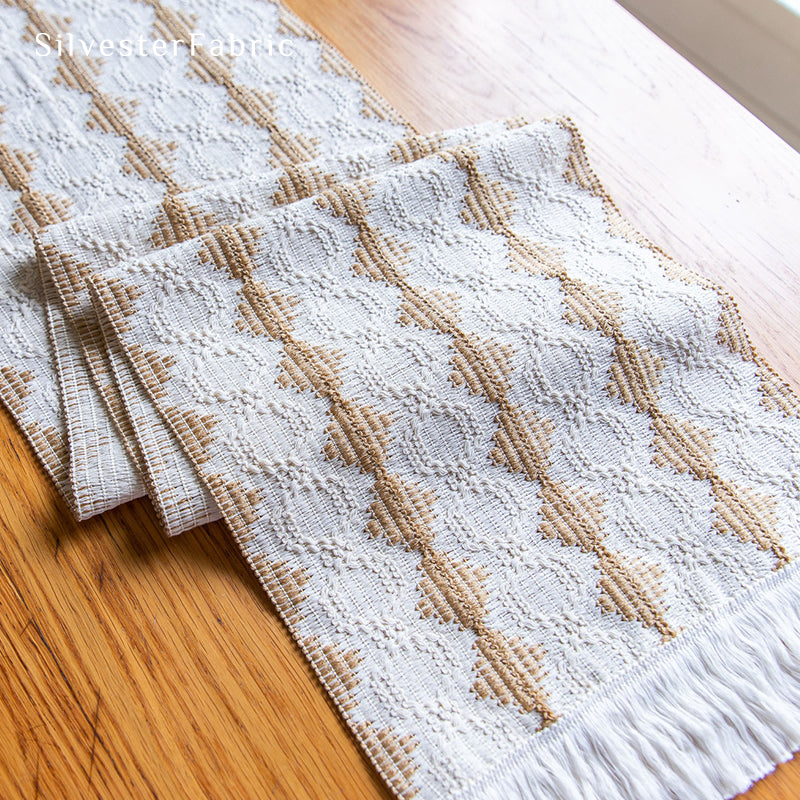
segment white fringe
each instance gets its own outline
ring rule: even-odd
[[[462,800],[726,800],[745,790],[800,748],[800,569],[793,563],[714,613],[698,627],[680,635],[642,665],[593,696],[588,702],[503,760],[462,795]]]

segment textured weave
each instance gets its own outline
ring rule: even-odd
[[[568,120],[494,122],[426,136],[414,133],[333,49],[277,4],[255,0],[178,3],[0,0],[0,321],[0,395],[79,518],[147,493],[170,535],[222,515],[292,634],[388,787],[400,798],[484,800],[664,800],[732,797],[800,746],[800,610],[795,559],[800,545],[800,405],[791,390],[753,350],[730,296],[673,261],[627,225],[588,166],[579,134]],[[36,35],[68,32],[79,41],[160,39],[177,44],[160,58],[37,53]],[[291,57],[261,50],[232,57],[185,45],[192,34],[286,40]]]
[[[333,185],[314,197],[212,229],[200,237],[91,277],[95,299],[155,406],[182,444],[270,596],[388,785],[401,797],[729,797],[798,744],[797,620],[762,622],[796,594],[793,558],[798,548],[800,422],[797,399],[751,348],[731,298],[657,251],[626,225],[588,167],[579,137],[569,122],[553,120],[437,145],[422,158],[396,150],[397,166],[363,180]]]
[[[117,393],[118,418],[129,421],[131,437],[141,455],[144,473],[167,533],[172,535],[219,514],[177,442],[155,411],[124,359],[118,356],[113,338],[106,343],[99,328],[89,294],[86,276],[118,264],[124,254],[145,255],[176,243],[201,236],[215,226],[234,223],[253,214],[311,196],[339,182],[376,174],[394,165],[401,153],[411,159],[423,156],[435,146],[456,144],[466,138],[487,136],[504,126],[499,121],[428,137],[412,135],[402,141],[320,158],[301,164],[278,168],[254,177],[207,185],[173,198],[166,216],[164,201],[155,200],[74,218],[41,231],[35,239],[45,285],[57,285],[74,329],[80,330],[82,348],[90,371],[75,357],[70,374],[83,385],[73,393],[76,398],[86,395],[91,374],[102,394]],[[74,438],[73,459],[79,447],[87,447],[87,436],[80,434],[91,426],[84,421],[92,410],[76,401],[73,405],[82,407],[83,419]],[[79,458],[82,463],[92,465],[98,473],[97,460],[84,453]],[[91,475],[83,483],[95,492],[98,479]],[[55,337],[60,345],[58,352],[65,351],[66,336]],[[187,215],[201,223],[181,227]],[[105,388],[112,374],[116,385]]]
[[[200,184],[237,178],[278,165],[306,162],[328,152],[356,149],[395,139],[406,127],[340,56],[280,5],[256,0],[232,3],[204,0],[185,7],[156,1],[115,3],[3,0],[0,4],[2,111],[0,122],[0,247],[4,264],[0,284],[3,333],[0,337],[0,394],[80,519],[143,494],[142,476],[154,488],[122,401],[94,346],[97,330],[80,313],[81,264],[40,284],[30,237],[44,227],[93,210],[152,201],[162,205],[154,219],[140,222],[165,244],[204,223],[177,198]],[[206,492],[196,494],[186,483],[184,492],[150,492],[166,528],[174,532],[216,516]],[[101,40],[137,42],[139,38],[179,42],[162,57],[125,57],[117,46],[110,56],[96,57]],[[235,57],[214,54],[210,47],[213,38],[250,40],[255,30],[264,41],[285,42],[286,57],[262,47]],[[188,46],[193,32],[202,36],[191,55]],[[81,43],[95,42],[93,53],[84,56]],[[48,345],[46,309],[55,351]],[[74,36],[72,54],[66,47],[67,34]],[[53,48],[45,55],[43,41]]]

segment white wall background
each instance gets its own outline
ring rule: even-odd
[[[617,0],[655,32],[755,114],[800,152],[800,0]]]

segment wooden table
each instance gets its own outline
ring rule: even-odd
[[[216,524],[166,542],[146,501],[137,502],[80,525],[73,523],[5,412],[0,415],[0,656],[0,798],[308,798],[354,800],[389,796],[337,717],[224,529]],[[420,129],[429,130],[505,115],[570,114],[583,130],[595,167],[623,210],[647,235],[685,263],[722,281],[737,297],[758,347],[795,387],[800,386],[799,266],[800,256],[800,156],[611,0],[371,0],[291,0],[290,5],[323,33]],[[800,766],[796,760],[749,791],[750,800],[800,795]]]

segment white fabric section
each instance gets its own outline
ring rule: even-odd
[[[0,128],[0,251],[3,261],[0,283],[0,314],[4,323],[0,343],[0,396],[18,421],[77,516],[83,518],[142,494],[144,481],[152,489],[152,477],[138,474],[146,465],[121,408],[110,414],[97,390],[114,386],[110,373],[92,382],[81,348],[68,332],[54,341],[56,355],[47,343],[46,302],[35,266],[31,237],[39,226],[84,213],[152,201],[214,181],[225,181],[330,152],[354,150],[393,140],[407,127],[330,47],[278,3],[249,0],[181,3],[135,2],[100,4],[86,0],[14,0],[0,7],[0,82],[2,86]],[[155,492],[155,507],[170,532],[177,532],[216,516],[209,496],[190,492],[178,505]],[[168,47],[164,56],[126,56],[120,46],[98,60],[99,42],[171,40],[193,30],[202,34],[194,58],[185,46]],[[234,58],[209,54],[214,38],[251,40],[255,30],[264,41],[287,42],[288,57],[266,48],[247,49]],[[55,283],[67,321],[84,337],[68,283]],[[73,53],[56,51],[56,33],[72,34]],[[51,204],[56,204],[35,221],[23,216]],[[63,332],[62,319],[55,319],[50,330]],[[82,44],[95,48],[85,57]]]
[[[796,744],[800,723],[772,709],[779,688],[796,708],[797,642],[780,645],[780,632],[742,641],[735,613],[746,604],[744,626],[757,624],[759,599],[800,548],[800,423],[795,405],[773,401],[762,362],[725,344],[726,298],[628,231],[582,162],[579,141],[568,123],[536,123],[477,139],[262,215],[94,276],[91,280],[115,334],[163,417],[180,439],[270,595],[374,761],[400,797],[479,797],[492,781],[511,797],[635,796],[649,786],[656,797],[669,797],[673,783],[701,798],[731,795]],[[776,691],[753,697],[734,666],[708,662],[722,646],[744,650],[745,668],[761,659]],[[662,708],[671,677],[685,671],[688,700],[674,699],[677,719],[658,741],[648,701]],[[688,716],[706,672],[710,699],[731,722],[710,729]],[[678,652],[662,689],[639,683],[642,673]],[[742,767],[728,782],[710,762],[727,751]],[[631,698],[591,717],[591,703],[616,691]],[[374,745],[375,731],[407,743],[408,750]],[[688,762],[670,752],[676,742],[697,751]],[[343,669],[341,653],[357,653],[357,666]],[[553,770],[568,759],[574,772]]]

